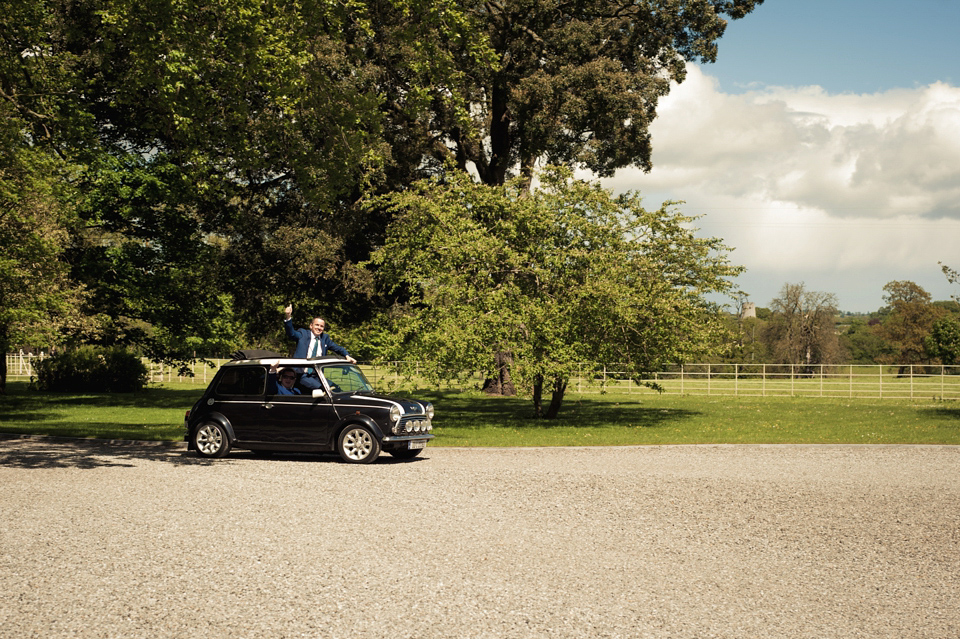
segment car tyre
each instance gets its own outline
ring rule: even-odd
[[[345,462],[361,464],[371,463],[376,460],[380,453],[380,444],[376,437],[368,427],[354,424],[346,427],[339,436],[337,449],[340,456]]]
[[[215,422],[202,423],[194,432],[193,437],[194,448],[199,456],[209,458],[218,458],[223,457],[230,451],[231,444],[226,428]]]
[[[419,455],[424,449],[398,449],[396,450],[388,451],[392,456],[398,459],[404,460],[411,459]]]

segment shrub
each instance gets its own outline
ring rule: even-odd
[[[118,347],[106,348],[84,346],[72,351],[66,352],[43,360],[36,366],[38,390],[47,391],[76,392],[134,392],[142,390],[147,381],[148,373],[147,368],[138,357]]]

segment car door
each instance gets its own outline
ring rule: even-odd
[[[243,441],[263,441],[266,411],[265,406],[265,392],[266,368],[262,366],[238,366],[222,369],[213,397],[215,403],[214,409],[224,415],[230,423],[238,440]]]
[[[314,449],[326,449],[331,446],[332,430],[338,420],[337,416],[329,397],[325,394],[315,398],[308,394],[301,395],[268,395],[264,405],[263,440],[284,447],[302,447]]]

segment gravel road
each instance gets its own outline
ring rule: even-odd
[[[181,446],[10,438],[0,441],[0,637],[195,638],[563,638],[567,637],[955,639],[960,636],[960,448],[931,446],[710,446],[519,449],[428,449],[421,459],[399,463],[386,456],[371,466],[350,466],[333,457],[287,456],[259,459],[240,452],[218,461],[199,460]]]

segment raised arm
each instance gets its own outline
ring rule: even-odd
[[[295,340],[300,339],[292,324],[292,304],[284,308],[284,319],[283,323],[286,334],[290,339]]]

